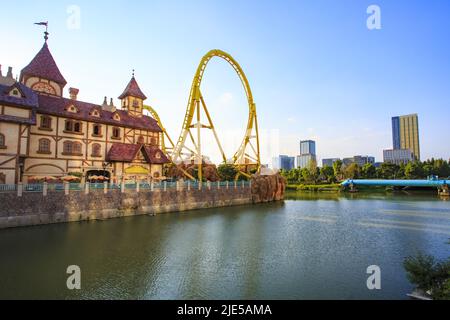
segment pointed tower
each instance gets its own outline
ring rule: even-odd
[[[62,96],[63,90],[67,82],[61,73],[48,47],[47,40],[46,40],[42,48],[28,65],[21,71],[20,82],[34,90],[51,95]]]
[[[131,115],[137,117],[142,117],[143,113],[143,103],[147,98],[141,90],[134,76],[134,71],[131,79],[124,91],[119,97],[121,101],[122,108],[126,110]]]

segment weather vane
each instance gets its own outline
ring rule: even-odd
[[[46,41],[47,43],[49,33],[48,30],[48,21],[44,22],[38,22],[33,24],[37,25],[41,25],[46,27],[44,34],[45,43]]]

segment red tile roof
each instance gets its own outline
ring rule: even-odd
[[[114,112],[103,110],[100,105],[59,97],[53,96],[39,95],[39,102],[38,113],[53,115],[81,120],[101,123],[151,131],[156,132],[162,132],[156,120],[148,116],[134,117],[124,110],[117,110]],[[66,108],[71,105],[75,106],[78,110],[77,114],[66,111]],[[95,108],[100,111],[100,117],[95,117],[89,114]],[[113,120],[113,117],[116,112],[120,117],[120,121]]]
[[[8,104],[25,107],[32,108],[36,108],[38,105],[38,95],[34,91],[22,84],[17,82],[10,86],[0,85],[0,103]],[[18,89],[22,96],[22,98],[9,95],[12,89]]]
[[[119,97],[119,99],[122,99],[128,96],[131,96],[139,98],[144,100],[147,99],[147,98],[141,90],[134,76],[133,76],[122,94]]]
[[[42,48],[28,65],[21,71],[21,76],[20,78],[22,82],[24,76],[34,76],[54,81],[60,84],[65,85],[68,83],[62,75],[53,57],[49,50],[47,43],[44,43]]]
[[[169,163],[170,161],[166,155],[157,147],[151,146],[145,146],[144,148],[149,159],[149,163],[154,164],[162,164]]]
[[[141,144],[132,144],[118,143],[114,143],[111,147],[107,155],[107,161],[132,162],[136,157],[139,152],[142,151],[147,162],[151,164],[162,164],[170,162],[166,155],[157,147],[151,146],[145,146]]]
[[[142,145],[135,144],[115,143],[111,146],[111,147],[107,155],[107,160],[109,161],[132,162],[136,157],[138,153],[142,147]]]

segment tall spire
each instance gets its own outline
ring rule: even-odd
[[[130,96],[144,100],[148,98],[145,95],[141,90],[135,78],[135,70],[133,69],[132,73],[132,77],[124,91],[119,97],[119,99],[123,99],[127,97],[128,96]]]
[[[67,82],[61,73],[54,59],[49,50],[47,42],[43,46],[41,49],[33,59],[26,67],[22,69],[21,76],[21,82],[25,76],[31,76],[38,77],[44,79],[53,81],[64,86],[65,86]]]
[[[44,38],[45,42],[47,42],[49,34],[48,29],[48,21],[44,22],[38,22],[33,24],[45,26],[46,28],[45,27]]]

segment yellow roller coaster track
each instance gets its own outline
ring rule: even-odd
[[[153,108],[146,106],[145,107],[159,124],[163,132],[161,139],[161,145],[163,150],[170,158],[173,163],[179,163],[183,161],[182,156],[186,156],[194,157],[198,168],[198,179],[202,180],[202,168],[203,158],[201,144],[201,129],[210,129],[212,131],[224,163],[230,163],[236,165],[239,169],[238,175],[242,174],[249,177],[248,166],[254,166],[258,172],[261,166],[260,161],[260,151],[256,108],[250,86],[247,78],[241,67],[233,57],[224,51],[218,50],[211,50],[202,58],[192,83],[191,89],[186,112],[181,133],[175,146],[170,138],[161,122],[159,117]],[[206,67],[211,59],[215,57],[222,58],[231,65],[239,77],[244,88],[248,102],[249,114],[247,125],[243,140],[239,148],[232,158],[227,160],[210,115],[200,90],[201,84]],[[202,110],[204,111],[208,124],[204,125],[200,123]],[[190,148],[186,146],[186,142],[188,135],[194,147]],[[170,146],[166,145],[165,138],[167,138]],[[184,172],[189,177],[193,177]],[[195,117],[196,123],[193,123]]]

